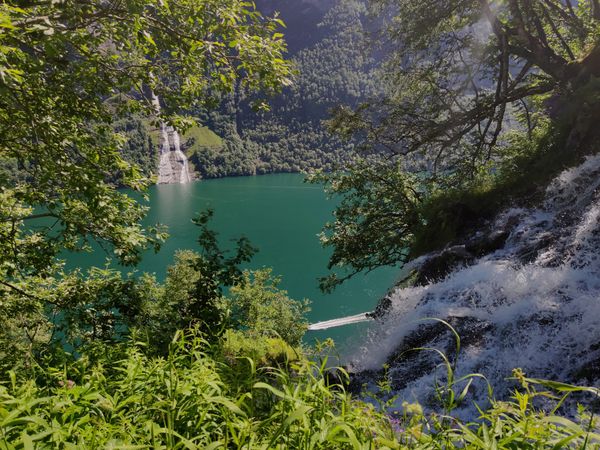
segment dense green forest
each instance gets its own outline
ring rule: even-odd
[[[204,128],[195,125],[184,137],[182,144],[198,176],[204,178],[284,172],[296,172],[317,169],[332,170],[342,166],[352,159],[354,145],[327,132],[324,122],[329,116],[329,111],[340,104],[355,106],[361,101],[376,96],[379,88],[376,79],[376,61],[369,52],[365,24],[366,7],[361,1],[346,1],[320,5],[298,13],[297,5],[283,6],[282,17],[287,23],[289,18],[294,21],[289,32],[285,28],[286,39],[296,40],[289,54],[295,70],[294,83],[283,89],[282,93],[269,99],[270,111],[256,111],[251,107],[252,99],[236,85],[235,92],[219,95],[219,100],[210,106],[189,111]],[[159,148],[148,144],[157,133],[151,122],[141,126],[137,119],[132,118],[126,128],[132,134],[123,149],[123,157],[140,165],[146,174],[155,173],[157,165],[155,158]],[[274,8],[266,2],[259,2],[257,7],[267,10]],[[315,36],[311,40],[305,36],[311,33]]]
[[[286,58],[283,22],[275,15],[261,14],[252,3],[238,0],[99,0],[67,1],[7,1],[0,5],[0,439],[0,448],[161,448],[482,449],[599,448],[600,434],[595,405],[574,406],[585,394],[597,399],[598,389],[529,377],[517,367],[512,373],[513,389],[507,398],[497,399],[482,373],[458,374],[462,338],[451,323],[430,318],[453,338],[448,351],[416,345],[406,352],[428,352],[437,357],[425,406],[397,397],[386,365],[372,386],[358,386],[345,369],[327,363],[336,350],[329,340],[309,349],[302,342],[309,303],[290,299],[271,270],[242,270],[257,250],[242,236],[225,250],[211,226],[212,210],[196,214],[198,248],[180,250],[163,283],[150,274],[129,273],[109,267],[67,270],[63,251],[90,251],[92,240],[123,266],[135,268],[146,249],[158,249],[167,237],[164,227],[141,225],[147,209],[132,195],[148,188],[161,121],[181,130],[191,159],[203,177],[321,168],[313,177],[341,197],[333,222],[327,225],[321,241],[334,249],[330,267],[347,269],[347,275],[325,279],[322,287],[331,288],[360,271],[404,261],[455,241],[510,202],[535,202],[555,175],[597,151],[600,93],[600,1],[458,0],[446,1],[373,0],[366,4],[344,1],[327,10],[305,49],[296,38],[292,62]],[[389,18],[374,23],[381,48],[365,49],[363,17]],[[457,412],[476,390],[485,397],[473,419],[463,420]],[[375,76],[374,54],[386,55]],[[339,104],[329,122],[329,135],[321,122]]]

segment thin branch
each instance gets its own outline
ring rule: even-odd
[[[576,15],[572,5],[569,0],[566,0],[566,6],[567,10],[565,12],[564,6],[561,4],[557,5],[556,3],[551,0],[543,0],[544,4],[555,12],[562,17],[564,21],[571,24],[575,28],[580,39],[584,40],[587,34],[585,26],[580,18]]]
[[[526,102],[524,99],[520,99],[519,102],[523,106],[527,123],[527,128],[528,140],[531,140],[533,135],[533,126],[531,118],[531,114]]]
[[[553,20],[547,8],[542,5],[540,5],[544,13],[545,17],[551,28],[553,32],[569,56],[572,61],[576,59],[574,54],[570,47],[560,32],[557,26]]]
[[[544,83],[534,86],[526,86],[521,88],[517,88],[505,93],[498,99],[494,99],[488,105],[481,104],[474,107],[466,113],[456,114],[450,119],[430,128],[430,132],[421,141],[416,143],[413,150],[429,142],[433,141],[440,136],[444,135],[457,126],[462,124],[475,123],[486,118],[495,111],[497,107],[504,103],[511,103],[532,95],[537,95],[549,92],[555,88],[555,83]]]
[[[39,301],[46,302],[51,304],[55,304],[52,302],[47,300],[43,300],[36,296],[31,294],[16,286],[11,283],[5,281],[0,279],[0,284],[1,284],[13,290],[21,295],[34,300]]]
[[[549,46],[545,45],[536,37],[529,32],[525,23],[518,0],[509,0],[509,9],[515,23],[516,28],[510,32],[512,36],[510,48],[512,53],[525,59],[530,61],[546,73],[562,83],[570,81],[571,76],[569,69],[569,63],[562,57],[554,52]]]

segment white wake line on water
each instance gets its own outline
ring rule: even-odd
[[[366,315],[370,313],[362,313],[354,315],[325,321],[319,322],[309,325],[308,330],[310,331],[321,330],[325,330],[331,328],[338,327],[350,324],[364,322],[374,320],[370,317]]]

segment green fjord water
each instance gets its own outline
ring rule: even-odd
[[[198,228],[190,221],[201,210],[212,208],[215,212],[211,227],[218,232],[222,243],[245,234],[259,250],[248,268],[273,267],[273,273],[282,277],[281,287],[287,290],[293,299],[309,298],[312,302],[308,320],[312,323],[360,313],[372,310],[378,300],[394,282],[398,275],[398,268],[383,268],[366,275],[360,275],[340,286],[333,294],[323,294],[318,288],[317,278],[327,273],[329,251],[321,247],[317,235],[326,221],[331,220],[335,202],[326,198],[321,186],[305,184],[301,174],[276,174],[263,176],[226,178],[184,184],[152,186],[149,191],[149,212],[146,223],[161,223],[168,226],[170,236],[158,254],[148,252],[139,266],[138,271],[153,272],[160,280],[164,279],[167,265],[172,263],[176,249],[197,249]],[[366,332],[368,324],[362,323],[325,330],[308,332],[306,339],[309,343],[317,339],[333,338],[342,352],[350,347],[351,339]],[[74,254],[69,259],[70,266],[85,266],[102,264],[102,254]]]

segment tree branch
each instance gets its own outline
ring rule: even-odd
[[[569,56],[572,61],[576,59],[574,54],[570,47],[566,41],[563,37],[554,21],[551,16],[547,8],[541,5],[543,11],[546,19],[550,26],[553,32]]]
[[[500,98],[492,100],[489,104],[480,104],[465,113],[454,114],[450,119],[430,128],[430,132],[422,139],[414,145],[413,150],[429,142],[433,141],[440,136],[449,133],[452,129],[464,124],[471,124],[475,125],[476,122],[483,120],[493,114],[496,108],[501,105],[511,103],[533,95],[538,95],[552,91],[557,86],[553,83],[543,83],[535,86],[528,86],[514,89],[503,94]]]
[[[596,21],[600,21],[600,1],[598,0],[590,0],[591,6],[592,16]]]
[[[42,299],[38,298],[38,297],[28,293],[20,288],[10,283],[3,280],[0,280],[0,284],[1,284],[28,298],[39,301],[43,301]],[[53,302],[49,302],[47,303],[51,303]]]
[[[509,9],[516,25],[515,29],[511,31],[512,38],[510,47],[512,52],[516,55],[530,61],[553,78],[562,83],[568,82],[571,78],[571,74],[569,70],[569,63],[562,57],[554,52],[548,45],[544,45],[540,40],[528,31],[518,0],[509,0]]]

